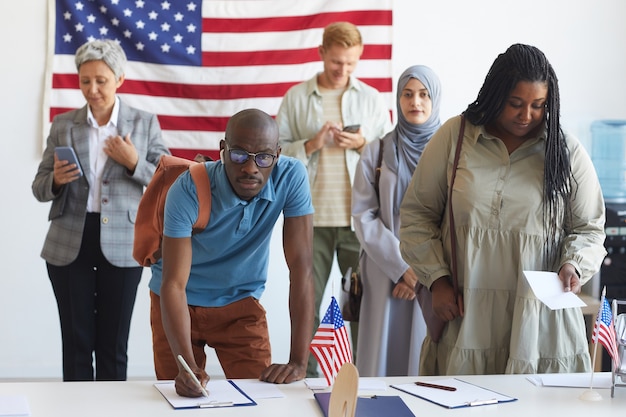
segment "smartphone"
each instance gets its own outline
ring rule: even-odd
[[[72,147],[63,146],[55,147],[55,152],[59,160],[66,160],[71,164],[75,164],[79,171],[79,176],[83,176],[83,172],[75,152]]]
[[[356,124],[352,125],[344,126],[343,131],[351,133],[357,133],[360,128],[360,124]]]

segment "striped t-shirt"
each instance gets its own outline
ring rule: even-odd
[[[343,227],[351,225],[351,186],[347,168],[344,148],[340,148],[331,142],[321,149],[319,159],[315,181],[312,188],[312,199],[315,210],[314,223],[315,227]],[[320,87],[321,92],[324,123],[328,121],[339,123],[342,119],[341,108],[341,99],[344,89],[324,89]]]

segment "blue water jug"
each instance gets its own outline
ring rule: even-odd
[[[626,120],[598,120],[593,122],[591,126],[592,140],[592,148],[591,157],[597,172],[605,201],[610,202],[626,202]]]

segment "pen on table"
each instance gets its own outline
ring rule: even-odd
[[[205,388],[202,385],[194,373],[186,362],[182,355],[178,355],[177,357],[179,361],[186,371],[189,373],[193,380],[196,385],[198,386],[202,393],[205,397],[209,397],[209,395]]]
[[[449,391],[456,391],[456,388],[454,387],[442,385],[434,384],[423,382],[417,381],[419,382],[415,382],[416,385],[424,387],[439,389]]]

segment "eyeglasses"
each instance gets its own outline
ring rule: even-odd
[[[230,159],[234,163],[239,164],[243,164],[247,162],[250,157],[253,157],[255,164],[260,168],[268,168],[273,165],[275,158],[278,156],[273,154],[267,153],[254,153],[248,152],[244,150],[238,149],[231,149],[227,143],[226,146]]]

